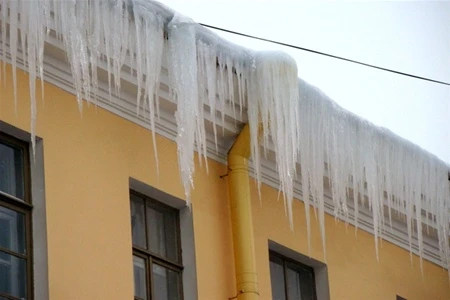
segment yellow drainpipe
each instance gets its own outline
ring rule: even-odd
[[[228,180],[229,196],[232,226],[234,252],[236,276],[237,296],[233,299],[244,300],[259,300],[259,295],[256,268],[252,213],[249,180],[248,165],[248,161],[251,152],[250,145],[250,135],[249,126],[246,124],[228,153]]]

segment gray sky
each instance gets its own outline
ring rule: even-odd
[[[421,2],[322,2],[259,0],[229,0],[225,1],[187,0],[160,0],[166,5],[194,19],[195,21],[316,50],[424,77],[450,82],[450,2],[425,1]],[[217,32],[227,39],[247,47],[259,50],[281,49],[296,58],[299,70],[299,76],[323,90],[340,105],[380,126],[384,127],[430,151],[450,164],[450,87],[392,74],[281,46]]]

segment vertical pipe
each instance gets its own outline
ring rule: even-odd
[[[233,242],[235,262],[237,293],[237,300],[258,300],[259,296],[256,269],[254,239],[250,192],[248,166],[248,159],[250,156],[250,134],[249,127],[247,124],[240,133],[228,154],[228,180],[229,196],[232,226]]]

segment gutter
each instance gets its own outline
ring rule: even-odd
[[[229,197],[231,217],[235,267],[237,292],[237,296],[229,299],[248,300],[258,300],[259,296],[258,283],[256,269],[254,238],[249,179],[248,162],[251,153],[250,142],[250,132],[248,123],[242,130],[228,153],[228,181]]]

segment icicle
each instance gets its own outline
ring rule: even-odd
[[[171,84],[171,92],[178,105],[176,115],[175,114],[178,127],[177,143],[178,147],[178,160],[187,203],[190,204],[191,189],[193,185],[194,162],[193,159],[195,139],[199,136],[197,131],[198,113],[198,99],[197,78],[196,39],[194,23],[191,20],[176,14],[168,25],[169,33],[169,73]]]
[[[9,3],[10,13],[9,23],[10,25],[10,29],[9,36],[10,34],[9,44],[11,56],[12,73],[13,81],[14,102],[16,114],[17,112],[17,54],[18,48],[17,50],[18,44],[18,4],[16,1],[12,1]],[[3,49],[4,53],[7,50]]]
[[[219,110],[221,114],[222,135],[224,134],[225,122],[226,100],[227,82],[225,78],[225,63],[223,55],[223,53],[218,53],[217,56],[217,67],[216,86],[217,84],[216,90],[218,95],[219,105]]]
[[[210,109],[210,113],[213,130],[214,140],[216,152],[218,153],[217,131],[216,108],[216,77],[217,73],[216,66],[216,61],[217,45],[215,41],[213,44],[208,45],[203,42],[198,41],[197,45],[198,63],[198,79],[200,96],[202,100],[202,103],[208,105]]]
[[[156,142],[155,117],[159,115],[158,94],[163,55],[164,43],[163,21],[161,17],[150,13],[142,6],[142,3],[136,1],[133,6],[133,13],[135,25],[132,31],[135,35],[132,46],[136,51],[136,57],[135,66],[137,78],[137,113],[139,114],[141,98],[144,98],[144,107],[148,109],[148,114],[150,126],[152,133],[153,149],[155,154],[155,158],[157,174],[159,174],[159,162]],[[142,89],[145,91],[142,96]]]
[[[257,86],[249,96],[249,111],[257,111],[249,119],[252,135],[252,156],[256,166],[260,165],[259,156],[259,144],[257,131],[261,125],[262,131],[262,144],[267,148],[271,139],[275,148],[275,153],[281,189],[287,202],[288,215],[291,228],[293,228],[292,201],[293,201],[293,182],[295,175],[299,141],[299,127],[297,69],[295,61],[289,56],[280,52],[269,52],[267,53],[261,53],[256,56],[256,68],[253,73],[252,84]],[[256,167],[257,175],[257,179],[260,180],[260,169]]]
[[[90,23],[87,24],[88,27],[86,32],[88,36],[87,39],[88,39],[87,43],[89,51],[91,81],[92,91],[94,95],[94,103],[97,104],[97,97],[99,89],[98,76],[98,66],[101,60],[101,52],[100,48],[101,42],[101,34],[100,30],[101,22],[97,15],[100,10],[100,5],[99,1],[94,1],[91,8],[89,10],[89,19]]]
[[[40,54],[44,46],[44,41],[42,28],[43,24],[43,12],[39,2],[34,1],[25,5],[21,4],[20,8],[21,22],[20,28],[21,28],[22,49],[28,70],[29,76],[29,84],[30,106],[31,122],[30,126],[31,130],[31,139],[33,158],[35,154],[36,118],[36,85],[37,69],[38,67],[40,72],[43,65],[43,55]]]
[[[9,3],[5,0],[1,0],[0,2],[1,10],[1,20],[0,24],[1,28],[1,45],[3,49],[2,54],[2,63],[1,61],[2,69],[2,75],[3,79],[3,83],[5,86],[6,74],[6,64],[7,58],[5,49],[6,49],[7,24],[8,12],[9,7],[8,6]]]

